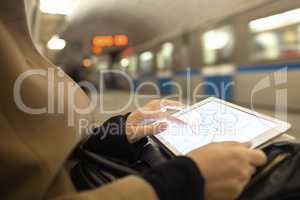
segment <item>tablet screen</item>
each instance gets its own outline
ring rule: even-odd
[[[177,117],[187,123],[187,125],[181,125],[170,123],[168,129],[157,136],[178,152],[183,155],[195,149],[212,142],[231,141],[246,142],[250,141],[261,134],[279,125],[275,123],[238,109],[224,104],[213,100],[192,109],[183,112],[179,115]]]

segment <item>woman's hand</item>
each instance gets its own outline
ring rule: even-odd
[[[232,200],[237,199],[242,192],[254,173],[255,173],[256,167],[264,165],[267,161],[266,155],[260,150],[249,149],[250,144],[243,144],[235,142],[222,142],[218,143],[212,143],[191,152],[187,156],[194,160],[198,166],[201,173],[205,180],[205,200]]]
[[[160,133],[164,131],[168,128],[168,122],[152,123],[158,121],[168,121],[181,124],[185,123],[179,119],[172,116],[168,114],[164,111],[167,106],[183,108],[186,106],[179,102],[171,100],[153,100],[129,115],[126,122],[126,135],[129,142],[133,143],[146,136],[152,135]]]

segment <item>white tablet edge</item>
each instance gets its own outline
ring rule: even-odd
[[[188,108],[173,114],[172,115],[176,117],[177,116],[194,109],[195,108],[205,104],[211,101],[216,101],[223,104],[253,115],[255,115],[255,116],[272,122],[278,124],[278,126],[270,130],[263,133],[252,140],[250,141],[252,144],[251,148],[257,148],[262,145],[273,139],[280,136],[285,133],[285,132],[291,128],[291,124],[283,121],[257,112],[226,101],[219,99],[215,97],[209,97],[193,105],[188,107]],[[161,137],[159,135],[155,135],[155,139],[156,138],[167,148],[175,155],[184,155],[180,152],[165,140]]]

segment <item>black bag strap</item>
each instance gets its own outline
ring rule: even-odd
[[[122,177],[130,175],[139,175],[139,172],[130,168],[112,161],[99,155],[82,148],[83,147],[79,147],[76,151],[77,151],[77,155],[79,160],[83,162],[98,166],[98,168],[104,171],[107,171],[119,177]]]
[[[118,159],[100,155],[96,153],[92,152],[88,150],[81,144],[77,147],[73,153],[72,159],[76,161],[76,165],[71,169],[71,178],[77,190],[80,191],[95,188],[113,181],[116,179],[131,175],[139,176],[147,170],[169,159],[160,149],[154,142],[149,142],[143,146],[138,153],[138,160],[133,163],[128,163]]]

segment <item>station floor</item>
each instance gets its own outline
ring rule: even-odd
[[[123,114],[129,112],[134,111],[137,106],[142,105],[152,99],[148,96],[140,96],[130,100],[131,95],[125,91],[113,91],[109,90],[104,92],[103,95],[95,94],[92,95],[97,96],[98,100],[102,106],[97,106],[98,112],[95,113],[95,118],[100,124],[109,118],[116,115]],[[292,127],[287,133],[299,139],[300,139],[300,112],[288,112],[287,117],[287,121],[291,123]],[[267,109],[263,108],[259,108],[255,111],[263,113],[270,116],[273,116],[274,111]]]

